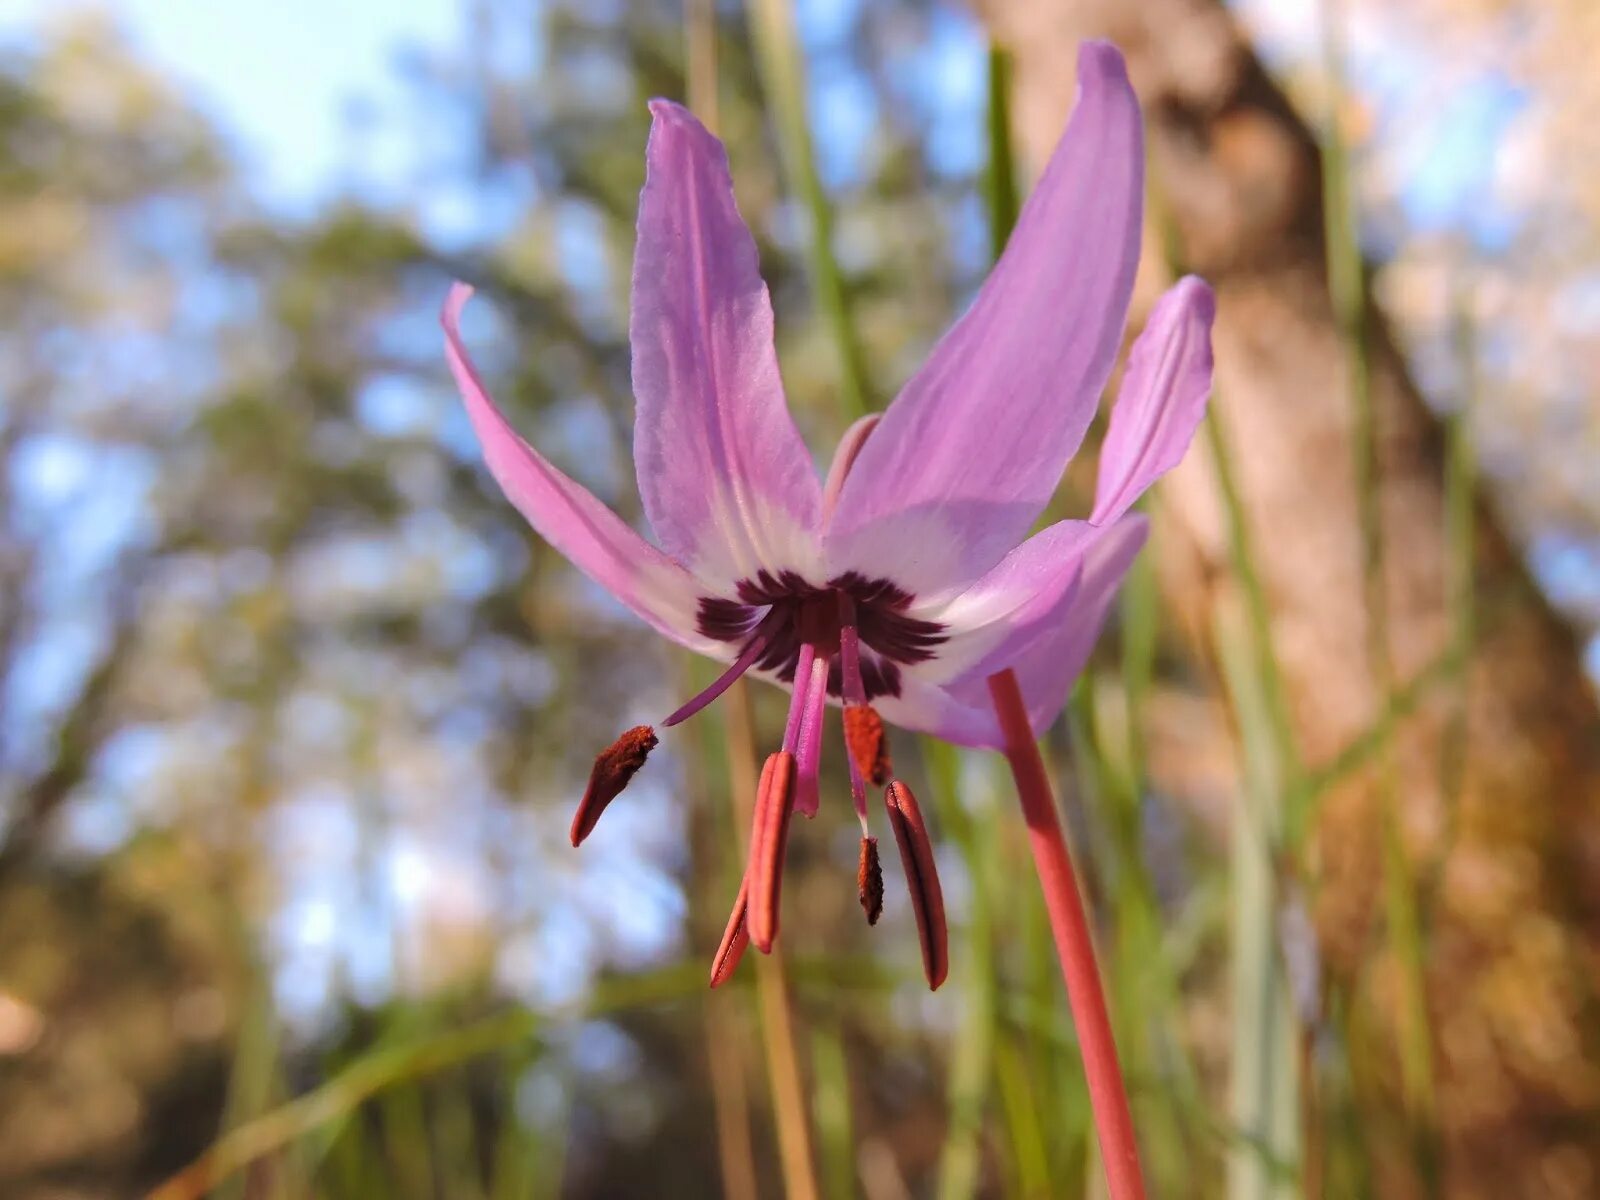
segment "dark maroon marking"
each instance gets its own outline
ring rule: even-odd
[[[754,579],[741,580],[735,587],[737,598],[701,597],[697,624],[702,635],[722,642],[745,643],[769,612],[777,617],[771,640],[754,665],[756,669],[772,673],[785,682],[793,681],[802,641],[810,641],[831,653],[837,649],[840,624],[841,594],[852,600],[862,649],[860,660],[863,685],[868,701],[880,696],[900,696],[902,685],[901,667],[931,660],[948,637],[943,625],[905,615],[915,596],[886,579],[868,579],[856,572],[845,573],[819,588],[794,571],[770,572],[762,569]],[[839,658],[835,653],[828,677],[828,692],[835,697],[843,693]]]
[[[748,605],[715,597],[701,597],[698,603],[697,625],[702,634],[715,640],[729,642],[743,641],[754,629],[760,618],[760,613]]]
[[[803,599],[821,592],[796,572],[785,570],[775,577],[764,569],[759,571],[755,580],[742,580],[736,586],[736,592],[742,602],[753,605],[768,605],[786,599]]]

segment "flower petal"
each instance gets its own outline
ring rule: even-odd
[[[1206,409],[1212,385],[1211,327],[1215,316],[1215,298],[1209,286],[1194,276],[1183,278],[1159,300],[1134,346],[1101,454],[1092,523],[1104,526],[1119,517],[1162,475],[1180,462]]]
[[[754,241],[737,210],[724,147],[686,109],[658,99],[650,104],[654,120],[647,150],[647,178],[640,200],[630,322],[636,402],[635,462],[644,509],[662,546],[707,582],[729,585],[762,569],[813,569],[822,494],[815,467],[787,409],[774,347],[772,312]]]
[[[873,705],[887,721],[902,729],[926,733],[957,745],[985,748],[1001,745],[1002,735],[994,710],[985,704],[975,704],[931,683],[925,683],[908,676],[902,679],[900,695],[875,698]]]
[[[1091,421],[1119,349],[1139,253],[1143,195],[1143,152],[1139,109],[1119,52],[1107,42],[1088,42],[1079,51],[1077,106],[1046,170],[1025,205],[1007,248],[969,310],[945,336],[863,446],[823,537],[828,570],[832,575],[855,569],[922,594],[980,575],[1020,541],[1046,504]]]
[[[494,404],[462,344],[459,328],[460,314],[474,291],[459,282],[450,291],[440,319],[446,335],[446,355],[491,472],[507,496],[540,535],[592,579],[663,635],[693,650],[719,658],[726,657],[728,647],[699,635],[697,623],[698,603],[702,588],[682,567],[652,546],[588,491],[559,471],[518,436]]]
[[[1101,535],[1100,528],[1080,520],[1064,520],[1034,535],[1011,552],[969,588],[948,600],[936,599],[913,606],[910,615],[943,625],[946,639],[938,648],[934,660],[913,668],[919,680],[940,683],[965,674],[1001,644],[1018,627],[1029,626],[1041,616],[1061,606],[1079,582],[1085,557]]]
[[[1008,667],[1015,670],[1035,733],[1043,733],[1061,710],[1098,637],[1122,581],[1147,536],[1148,522],[1141,514],[1129,514],[1105,528],[1086,553],[1080,585],[1049,611],[1015,627],[1010,637],[962,677],[947,685],[948,713],[975,708],[989,709],[988,675]],[[1000,747],[1002,742],[997,725],[991,730],[973,726],[968,732],[982,736],[966,743]]]
[[[844,483],[864,443],[882,419],[882,413],[870,413],[858,419],[845,431],[837,447],[824,484],[822,511],[824,522],[830,517]]]

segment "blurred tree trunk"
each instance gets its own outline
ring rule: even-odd
[[[1575,639],[1528,582],[1515,550],[1481,501],[1475,559],[1479,627],[1470,662],[1466,749],[1453,817],[1447,816],[1446,740],[1461,689],[1439,667],[1451,644],[1442,429],[1422,401],[1378,316],[1371,330],[1389,646],[1397,682],[1423,681],[1394,739],[1405,847],[1419,874],[1440,873],[1427,956],[1429,1016],[1450,1196],[1589,1196],[1600,1190],[1593,996],[1600,936],[1600,720]],[[1104,35],[1122,46],[1147,115],[1153,206],[1168,213],[1185,263],[1217,286],[1217,405],[1229,429],[1246,518],[1272,614],[1271,633],[1303,758],[1315,770],[1374,727],[1383,705],[1369,665],[1348,377],[1327,285],[1319,163],[1315,142],[1217,0],[986,0],[981,6],[996,42],[1012,54],[1018,139],[1030,165],[1042,163],[1071,108],[1076,42]],[[1378,792],[1369,768],[1332,789],[1323,800],[1317,839],[1318,927],[1328,972],[1359,992],[1364,1024],[1378,1041],[1355,1049],[1376,1067],[1362,1086],[1364,1113],[1393,1102],[1394,969],[1385,958],[1360,969],[1382,938]],[[1209,456],[1200,442],[1164,491],[1161,573],[1181,626],[1203,652],[1217,589],[1230,587],[1226,530]],[[1385,1195],[1410,1192],[1400,1153],[1383,1152],[1384,1130],[1369,1130]],[[1148,304],[1163,255],[1152,237],[1140,292]]]

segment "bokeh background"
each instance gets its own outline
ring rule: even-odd
[[[517,425],[585,485],[635,518],[625,294],[650,95],[686,99],[722,132],[775,299],[786,388],[810,445],[828,447],[857,412],[884,404],[974,290],[1069,109],[1077,39],[1116,38],[1148,112],[1151,187],[1141,306],[1178,270],[1202,271],[1220,292],[1216,417],[1150,504],[1156,537],[1049,748],[1087,885],[1154,1194],[1166,1197],[1594,1197],[1600,1186],[1600,249],[1600,6],[1569,0],[987,0],[976,10],[932,0],[286,0],[282,3],[0,1],[0,1194],[22,1198],[179,1197],[1098,1196],[1083,1077],[1014,800],[991,758],[897,742],[897,758],[931,811],[953,923],[951,981],[928,995],[903,895],[870,932],[857,911],[845,782],[792,840],[783,950],[713,997],[704,976],[736,886],[751,737],[771,738],[783,701],[760,687],[673,735],[579,854],[565,831],[594,750],[706,680],[534,539],[488,480],[443,365],[435,313],[452,277],[481,287],[466,332]],[[1086,511],[1093,468],[1072,468],[1058,515]]]

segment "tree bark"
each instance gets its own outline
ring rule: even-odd
[[[1399,685],[1418,680],[1417,701],[1392,734],[1403,845],[1418,873],[1439,879],[1427,944],[1427,1001],[1447,1195],[1464,1197],[1587,1196],[1600,1189],[1600,1086],[1593,1004],[1600,947],[1600,719],[1575,638],[1534,588],[1487,502],[1479,501],[1475,560],[1477,632],[1467,673],[1466,751],[1457,787],[1448,783],[1446,743],[1462,690],[1440,666],[1452,645],[1441,428],[1415,388],[1380,316],[1370,327],[1388,650]],[[1123,50],[1146,113],[1154,208],[1166,211],[1185,265],[1218,290],[1216,406],[1230,434],[1246,520],[1271,612],[1271,634],[1300,750],[1313,771],[1376,727],[1384,702],[1369,662],[1349,377],[1328,289],[1317,144],[1217,0],[985,0],[981,7],[996,42],[1011,53],[1018,139],[1028,163],[1042,164],[1071,107],[1076,44],[1084,37],[1111,37]],[[1357,994],[1372,1032],[1356,1077],[1368,1116],[1395,1100],[1393,966],[1373,949],[1382,944],[1378,786],[1369,767],[1331,788],[1322,803],[1313,859],[1320,947],[1327,971]],[[1211,459],[1200,441],[1162,494],[1161,577],[1180,629],[1203,649],[1217,587],[1228,587],[1228,536]],[[1376,1151],[1383,1194],[1407,1195],[1416,1187],[1402,1154]],[[1161,283],[1159,238],[1147,238],[1144,304]]]

